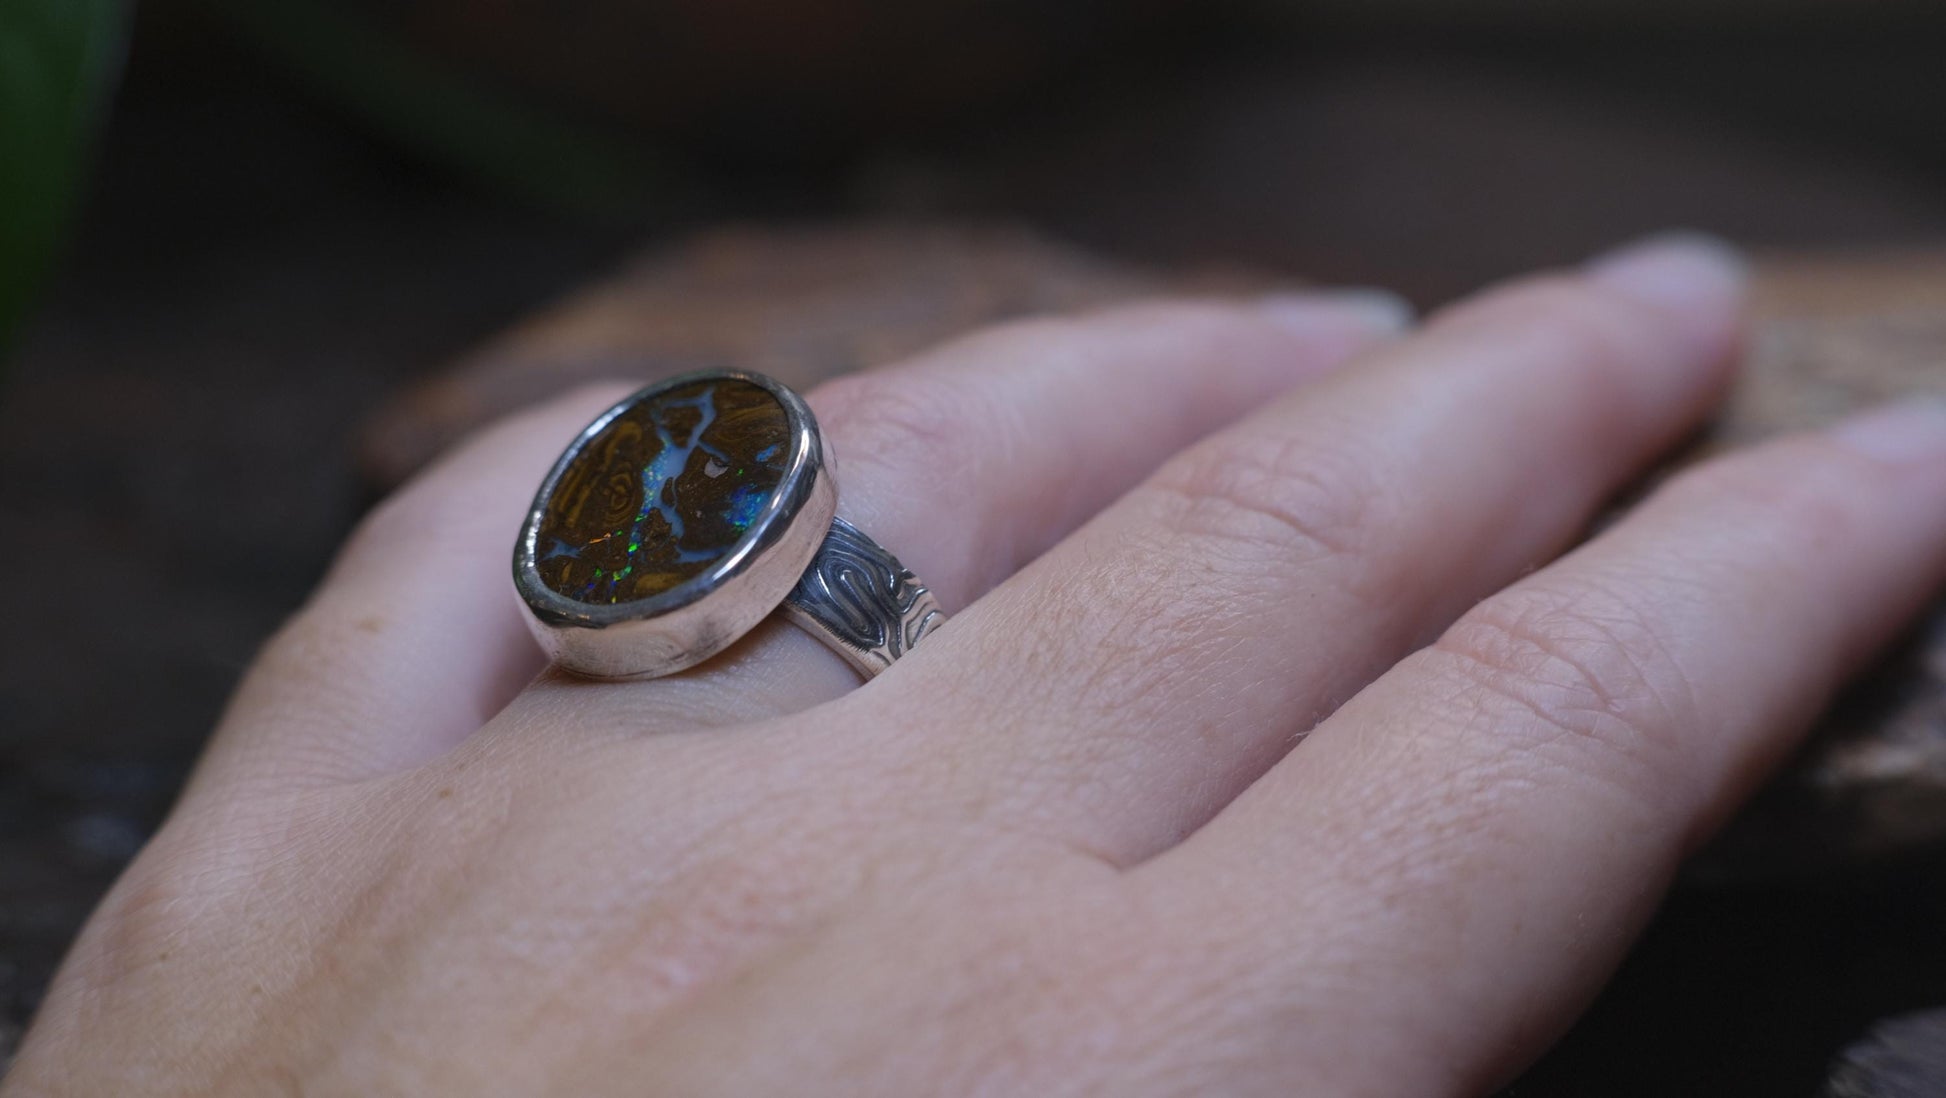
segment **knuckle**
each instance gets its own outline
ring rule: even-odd
[[[1504,594],[1479,605],[1434,643],[1432,657],[1459,686],[1462,696],[1494,723],[1493,733],[1505,750],[1546,753],[1558,762],[1625,784],[1636,781],[1645,792],[1680,769],[1684,740],[1697,726],[1696,694],[1678,657],[1649,615],[1620,593],[1584,585],[1567,590],[1538,587]]]
[[[1355,450],[1321,441],[1255,434],[1218,437],[1195,447],[1165,465],[1145,488],[1158,501],[1157,516],[1169,533],[1205,545],[1240,547],[1251,561],[1360,556],[1394,507],[1390,487]]]

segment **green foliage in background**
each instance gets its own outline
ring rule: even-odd
[[[0,353],[9,345],[49,262],[79,186],[91,139],[123,57],[127,10],[122,0],[0,0]]]

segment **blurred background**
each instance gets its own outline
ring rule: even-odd
[[[1760,251],[1760,365],[1717,439],[1733,441],[1946,378],[1946,9],[1934,0],[821,0],[151,0],[0,0],[0,567],[9,577],[0,632],[0,1065],[88,908],[158,821],[254,646],[300,601],[361,509],[468,427],[577,379],[709,364],[755,366],[804,384],[1000,318],[1160,292],[1238,293],[1301,280],[1390,286],[1429,308],[1490,278],[1568,261],[1645,230],[1707,228]],[[1834,747],[1801,764],[1684,886],[1596,1009],[1508,1095],[1946,1095],[1946,1022],[1919,1012],[1946,999],[1946,628],[1934,622],[1830,720]]]

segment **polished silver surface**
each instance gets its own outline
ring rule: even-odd
[[[645,679],[671,674],[707,660],[735,642],[779,607],[869,679],[935,629],[944,617],[932,595],[896,558],[852,525],[836,518],[837,492],[813,415],[800,396],[781,383],[759,374],[721,370],[687,373],[647,386],[609,408],[574,439],[541,484],[516,541],[513,565],[515,585],[527,609],[529,625],[552,662],[571,672],[600,679]],[[654,597],[612,604],[585,603],[554,591],[540,578],[538,541],[550,496],[571,463],[607,425],[637,404],[694,381],[743,380],[769,391],[786,410],[790,439],[783,479],[742,538],[722,557],[699,574]]]
[[[702,371],[669,378],[637,391],[607,410],[576,437],[543,481],[515,544],[514,583],[529,611],[529,623],[549,658],[565,669],[590,677],[618,679],[652,678],[674,673],[710,658],[751,630],[780,604],[812,560],[836,511],[836,487],[827,471],[814,417],[797,393],[767,376],[737,371]],[[538,539],[548,499],[571,461],[614,419],[638,403],[693,381],[739,379],[763,387],[778,399],[786,411],[791,436],[784,475],[768,503],[736,546],[698,575],[652,598],[612,604],[583,603],[548,588],[539,575]]]
[[[837,517],[812,562],[783,604],[785,615],[823,641],[868,679],[885,669],[944,621],[944,614],[933,595],[897,558],[847,521]]]

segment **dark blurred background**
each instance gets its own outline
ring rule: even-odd
[[[33,229],[66,226],[43,264],[25,230],[0,240],[22,317],[0,370],[0,639],[0,1065],[5,1062],[70,936],[161,815],[252,649],[300,600],[361,508],[461,425],[569,374],[660,368],[657,338],[681,350],[700,284],[763,267],[762,308],[733,294],[709,316],[756,360],[805,344],[806,318],[858,331],[811,340],[834,368],[870,333],[899,327],[914,343],[973,320],[1176,286],[1249,286],[1295,279],[1390,286],[1430,307],[1487,279],[1577,257],[1636,233],[1673,226],[1703,227],[1779,256],[1946,249],[1946,7],[1934,2],[1271,0],[830,0],[357,0],[154,0],[132,15],[104,3],[73,71],[83,74],[73,166],[36,169],[77,201],[0,188]],[[1811,1095],[1841,1050],[1881,1018],[1946,1002],[1946,859],[1924,847],[1861,865],[1683,889],[1602,1002],[1511,1095]],[[60,144],[28,135],[19,31],[35,0],[0,3],[0,157]],[[645,294],[637,333],[568,362],[593,323],[575,304],[526,318],[590,284]],[[864,280],[871,301],[832,312],[830,283]]]

